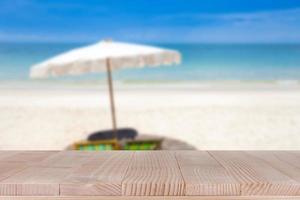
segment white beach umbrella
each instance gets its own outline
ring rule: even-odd
[[[113,70],[125,68],[138,67],[168,65],[180,63],[181,58],[180,53],[176,51],[172,50],[149,46],[125,43],[118,42],[114,42],[110,40],[106,40],[92,45],[72,50],[54,57],[41,63],[36,65],[31,68],[30,77],[33,78],[46,78],[50,76],[77,75],[87,73],[93,73],[107,71],[109,88],[113,129],[116,134],[117,125],[114,102],[113,88],[111,71]]]

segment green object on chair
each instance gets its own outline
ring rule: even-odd
[[[130,141],[125,144],[124,149],[127,150],[151,150],[160,149],[161,144],[161,140],[155,140],[151,141],[145,140],[147,141],[140,140],[138,141]]]
[[[73,147],[74,150],[91,151],[99,151],[112,150],[116,150],[120,149],[119,146],[119,145],[116,141],[112,140],[108,141],[92,141],[94,142],[85,141],[79,142],[74,144]]]

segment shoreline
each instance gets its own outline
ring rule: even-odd
[[[263,89],[300,89],[300,80],[221,80],[199,81],[132,81],[122,81],[114,80],[114,87],[119,90],[142,89],[188,89],[211,90],[217,90],[252,89],[256,90]],[[93,80],[83,81],[50,80],[20,81],[6,81],[0,80],[0,90],[7,89],[17,90],[18,89],[26,89],[49,90],[99,90],[103,90],[107,88],[107,84],[106,80],[102,80],[92,81]]]

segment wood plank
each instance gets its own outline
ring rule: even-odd
[[[43,167],[35,167],[31,166],[22,171],[11,176],[6,179],[2,180],[0,184],[7,187],[9,186],[14,189],[15,195],[20,196],[26,196],[30,195],[35,196],[41,196],[43,195],[50,196],[54,195],[59,196],[59,184],[61,180],[71,172],[72,168],[61,168],[53,167],[55,168],[47,167],[49,168]]]
[[[97,152],[81,151],[61,151],[50,156],[46,159],[40,162],[38,165],[41,167],[45,166],[46,167],[50,167],[48,166],[55,167],[77,167],[89,161],[93,156]]]
[[[75,171],[60,184],[60,193],[65,196],[70,195],[89,195],[87,196],[96,195],[121,195],[122,185],[122,180],[127,170],[132,158],[133,153],[131,152],[110,151],[112,152],[98,152],[94,155],[92,159],[87,162]]]
[[[48,158],[48,157],[58,153],[57,151],[15,151],[17,152],[13,152],[9,155],[4,158],[1,159],[0,162],[20,162],[28,164],[39,162],[43,161],[43,160]]]
[[[18,163],[0,163],[0,192],[0,196],[5,195],[16,195],[16,190],[14,185],[8,184],[2,184],[1,181],[2,181],[7,178],[25,169],[26,167],[25,165],[21,165]]]
[[[184,195],[184,189],[185,185],[174,153],[165,151],[145,151],[141,152],[135,152],[132,162],[130,166],[122,183],[122,195],[137,196],[175,196]]]
[[[0,162],[4,159],[17,153],[19,152],[15,151],[0,151]]]
[[[288,151],[288,152],[293,154],[299,158],[300,160],[300,151]]]
[[[53,197],[47,196],[49,197],[26,196],[12,197],[5,196],[7,197],[1,197],[0,195],[0,200],[300,200],[300,197],[286,196],[142,196],[144,197],[136,196],[73,196],[65,197],[61,196]]]
[[[285,162],[299,169],[300,169],[300,156],[298,156],[298,155],[291,152],[283,151],[276,151],[278,152],[274,152],[274,153],[276,157],[284,162]]]
[[[4,179],[26,168],[24,167],[26,166],[13,163],[8,163],[4,161],[3,160],[19,152],[15,151],[0,151],[0,182]],[[14,186],[12,185],[10,185],[0,184],[0,196],[7,195],[16,195],[16,191]]]
[[[300,168],[297,167],[285,161],[285,159],[280,159],[280,156],[277,156],[283,152],[265,151],[247,151],[247,153],[253,156],[263,160],[276,169],[282,173],[285,174],[290,177],[290,178],[295,180],[300,183]],[[296,195],[300,195],[300,192],[299,194]]]
[[[25,165],[21,165],[18,163],[0,163],[0,184],[1,182],[1,181],[7,178],[12,175],[17,173],[25,169],[26,167]]]
[[[226,171],[224,167],[220,164],[206,152],[202,151],[179,151],[175,153],[185,182],[186,188],[186,195],[202,195],[209,196],[207,195],[221,196],[219,195],[225,196],[230,195],[228,196],[240,195],[240,184]]]
[[[7,195],[24,195],[19,199],[23,199],[28,195],[30,200],[35,198],[31,195],[39,195],[38,199],[98,199],[102,200],[115,199],[133,200],[142,199],[152,200],[181,199],[207,200],[218,199],[231,200],[270,199],[300,199],[300,198],[292,195],[300,195],[300,160],[298,152],[255,152],[251,151],[243,152],[220,152],[216,151],[210,152],[194,152],[190,151],[178,152],[155,151],[151,152],[122,152],[118,151],[106,152],[81,152],[77,151],[53,153],[46,157],[47,152],[0,152],[0,196]],[[226,195],[239,195],[239,189],[242,196],[223,196]],[[198,195],[209,195],[214,197],[202,196]],[[13,197],[4,197],[8,200]],[[183,197],[179,195],[192,195]],[[57,195],[66,195],[60,197]],[[50,197],[52,195],[57,197]]]
[[[286,175],[275,169],[263,160],[257,158],[243,152],[233,152],[235,151],[221,152],[215,151],[209,153],[215,158],[241,183],[241,195],[297,195],[299,192],[300,186],[298,182],[292,179]]]

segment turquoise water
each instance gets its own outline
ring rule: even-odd
[[[167,80],[174,81],[184,81],[189,80],[193,81],[210,80],[300,80],[300,45],[292,44],[192,44],[161,44],[158,46],[179,50],[183,56],[183,62],[179,65],[172,67],[147,68],[139,69],[130,69],[114,72],[114,78],[119,80],[132,81],[150,81],[154,80],[163,81]],[[28,80],[28,75],[30,66],[52,56],[70,49],[82,46],[87,44],[41,43],[0,43],[0,80]],[[95,74],[75,77],[67,77],[61,79],[82,80],[97,80],[105,78],[105,74]]]

